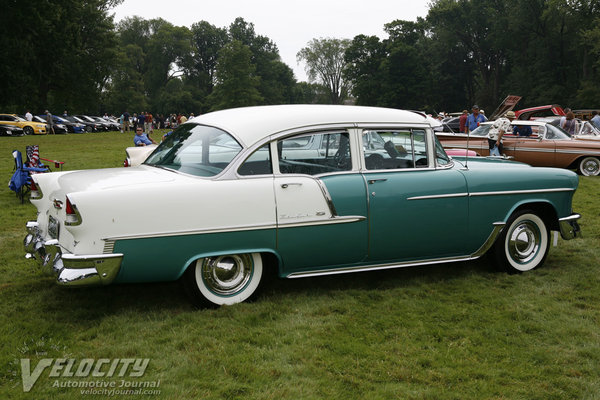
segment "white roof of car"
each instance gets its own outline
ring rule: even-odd
[[[385,108],[338,105],[273,105],[230,109],[209,113],[193,118],[189,122],[213,126],[224,130],[232,134],[242,141],[244,145],[249,146],[266,137],[284,131],[297,128],[338,124],[413,124],[417,126],[429,126],[425,117],[417,113],[409,111]]]

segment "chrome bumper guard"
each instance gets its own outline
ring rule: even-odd
[[[559,225],[560,229],[561,237],[566,240],[575,239],[573,238],[581,237],[581,230],[577,221],[582,216],[579,214],[573,214],[569,216],[559,219]]]
[[[31,221],[26,224],[28,233],[24,240],[26,258],[37,260],[47,272],[56,274],[58,284],[70,286],[94,286],[111,284],[119,273],[123,254],[77,255],[67,253],[63,254],[57,239],[46,240],[40,235],[38,222]]]

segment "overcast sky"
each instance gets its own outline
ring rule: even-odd
[[[254,24],[255,32],[270,39],[277,45],[283,62],[293,69],[297,80],[306,81],[303,62],[299,65],[296,61],[296,54],[313,38],[328,38],[351,39],[358,34],[375,35],[382,39],[386,37],[383,28],[385,24],[397,19],[412,20],[427,15],[429,0],[308,0],[299,1],[265,0],[170,0],[166,1],[126,0],[121,4],[113,9],[116,22],[128,17],[137,15],[145,19],[161,18],[175,25],[189,27],[194,23],[204,20],[220,28],[227,27],[238,17],[242,17],[246,22]]]

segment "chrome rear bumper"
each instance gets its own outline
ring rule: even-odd
[[[60,245],[56,239],[45,240],[40,234],[37,222],[31,221],[26,224],[28,233],[24,240],[26,258],[37,260],[46,271],[55,274],[58,284],[70,286],[90,286],[107,285],[114,281],[120,270],[123,254],[77,255],[62,252]]]

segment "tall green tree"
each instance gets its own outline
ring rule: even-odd
[[[84,2],[73,0],[33,0],[20,2],[4,0],[0,4],[4,17],[0,26],[0,47],[5,55],[0,65],[0,71],[4,83],[0,87],[0,104],[5,110],[22,112],[26,107],[37,113],[44,109],[81,111],[98,110],[101,92],[108,79],[111,64],[115,54],[116,43],[112,18],[109,14],[110,9],[122,0],[91,0]]]
[[[256,105],[262,103],[263,99],[258,89],[260,82],[260,77],[256,76],[256,66],[251,62],[252,52],[248,46],[237,40],[233,40],[220,50],[217,62],[217,84],[212,93],[208,96],[208,100],[211,105],[211,110],[218,110],[222,109]]]
[[[348,96],[350,92],[349,82],[344,79],[343,72],[346,67],[346,62],[344,58],[345,51],[350,46],[351,41],[347,39],[323,38],[311,40],[306,47],[300,50],[297,54],[297,60],[306,62],[306,70],[309,80],[313,82],[316,81],[329,89],[329,99],[332,104],[341,104]]]
[[[372,106],[381,105],[380,97],[382,92],[382,86],[385,79],[382,75],[381,67],[383,62],[388,55],[385,43],[381,42],[377,36],[373,36],[357,35],[351,42],[344,54],[345,67],[343,73],[346,80],[352,84],[352,93],[356,99],[356,103],[360,105],[370,105]]]
[[[198,89],[199,95],[204,97],[211,93],[216,82],[217,62],[219,52],[225,45],[228,41],[228,34],[226,28],[219,28],[205,21],[201,21],[192,25],[191,30],[191,52],[185,60],[185,73],[189,82]]]
[[[274,42],[267,37],[257,34],[255,30],[254,24],[246,22],[244,19],[239,17],[229,27],[229,36],[231,41],[238,41],[248,47],[251,52],[251,63],[256,66],[256,70],[255,74],[260,77],[260,81],[258,89],[263,99],[263,104],[270,104],[289,103],[294,101],[294,93],[293,89],[295,82],[292,69],[281,61],[278,48]]]
[[[501,96],[500,85],[506,73],[507,59],[506,45],[510,39],[506,34],[506,29],[509,25],[508,15],[510,7],[507,1],[503,0],[437,0],[432,2],[427,18],[431,26],[431,30],[434,40],[439,40],[446,48],[459,47],[462,51],[465,64],[472,66],[476,81],[473,87],[474,92],[468,94],[471,100],[490,107],[497,104],[498,100]]]

